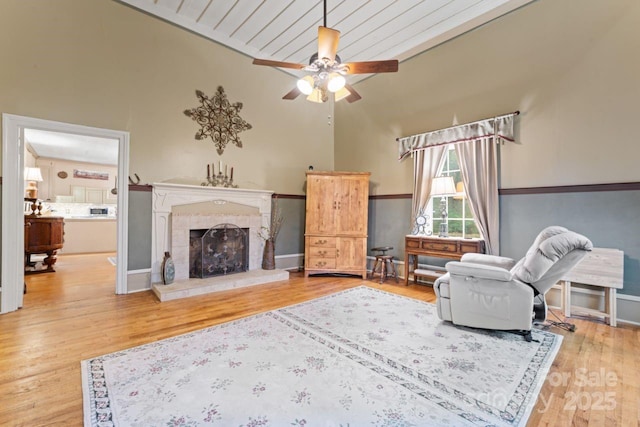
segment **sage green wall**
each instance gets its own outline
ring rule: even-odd
[[[640,181],[640,170],[637,166],[640,150],[637,140],[637,118],[640,114],[640,54],[640,3],[636,0],[539,0],[401,64],[398,73],[376,76],[354,85],[364,98],[355,104],[336,103],[335,161],[337,170],[364,170],[372,172],[373,194],[411,193],[412,189],[412,163],[410,158],[398,164],[395,138],[442,128],[519,110],[517,143],[502,146],[501,188]]]
[[[152,192],[148,191],[129,191],[128,242],[128,270],[131,271],[151,268],[152,210]]]
[[[637,213],[640,206],[640,190],[614,191],[519,195],[500,196],[501,212],[501,251],[516,259],[523,257],[531,243],[540,230],[549,225],[560,225],[587,236],[593,243],[595,247],[616,248],[624,251],[624,287],[619,293],[629,295],[640,296],[640,229],[637,219]]]
[[[369,200],[368,209],[368,236],[367,245],[368,253],[371,257],[376,254],[371,251],[372,247],[389,246],[395,248],[387,254],[393,255],[398,259],[402,260],[404,256],[404,237],[412,231],[407,229],[407,224],[409,221],[412,203],[410,198],[405,198],[401,199],[373,199]]]
[[[283,217],[283,223],[280,232],[276,241],[275,252],[276,255],[287,255],[300,254],[304,253],[305,206],[305,198],[278,198],[277,203]]]
[[[1,0],[0,5],[0,50],[4,59],[0,68],[0,112],[130,132],[130,172],[138,174],[144,183],[172,180],[200,183],[206,175],[206,163],[219,161],[234,166],[234,176],[241,187],[266,189],[289,194],[301,194],[305,171],[311,163],[318,169],[333,169],[333,128],[327,121],[332,105],[280,99],[295,83],[295,78],[276,69],[251,65],[251,58],[118,2],[110,0]],[[211,97],[219,86],[223,86],[230,102],[243,102],[240,115],[254,127],[239,134],[244,148],[228,145],[222,156],[218,155],[212,141],[195,141],[194,136],[199,126],[182,112],[199,105],[194,90],[199,89]]]

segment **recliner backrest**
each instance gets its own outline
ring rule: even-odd
[[[519,280],[530,285],[539,293],[544,294],[573,267],[580,261],[587,251],[591,250],[593,246],[590,240],[583,236],[559,226],[552,226],[544,229],[539,234],[526,254],[511,270],[514,276]]]

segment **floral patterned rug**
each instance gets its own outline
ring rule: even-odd
[[[562,337],[545,331],[534,331],[534,342],[527,342],[519,335],[456,327],[438,320],[435,305],[362,286],[307,302],[88,360],[82,361],[84,410],[86,426],[405,426],[524,426],[551,364],[560,346]]]

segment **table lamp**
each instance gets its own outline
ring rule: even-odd
[[[431,196],[441,196],[440,208],[442,219],[438,237],[448,237],[448,231],[446,203],[446,197],[452,195],[456,194],[455,182],[451,176],[434,177],[432,181]]]
[[[37,191],[38,193],[37,182],[43,181],[43,180],[40,168],[34,167],[25,167],[24,176],[24,180],[29,182],[26,188],[26,198],[33,199],[37,199]]]

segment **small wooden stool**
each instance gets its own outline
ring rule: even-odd
[[[380,247],[372,248],[372,251],[379,252],[381,254],[376,255],[374,264],[369,278],[373,278],[375,274],[380,274],[380,283],[383,283],[387,277],[391,277],[395,278],[396,283],[398,283],[398,278],[397,273],[393,259],[393,255],[386,255],[386,251],[392,250],[394,248],[386,246],[387,247]]]

